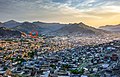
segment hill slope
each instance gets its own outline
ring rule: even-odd
[[[39,22],[33,22],[33,24],[40,26],[40,27],[45,29],[43,30],[45,31],[41,32],[45,34],[52,31],[55,31],[63,27],[64,25],[65,27],[65,24],[53,23],[47,23],[41,22],[37,21]]]
[[[45,34],[52,35],[50,34],[55,35],[71,35],[69,34],[74,35],[79,35],[77,34],[82,35],[102,35],[106,33],[108,33],[108,32],[103,30],[94,28],[84,24],[85,23],[80,22],[82,23],[74,24],[66,24],[52,23],[47,23],[41,22],[37,21],[39,22],[32,22],[34,23],[27,22],[19,23],[19,25],[17,24],[18,25],[14,25],[11,27],[10,25],[10,28],[21,31],[27,33],[29,33],[33,30],[35,30],[39,32],[39,34]],[[16,23],[18,22],[12,21],[10,21]]]
[[[22,23],[17,22],[13,20],[9,20],[11,21],[4,22],[3,25],[4,27],[8,28],[12,28],[17,26],[21,24]]]
[[[86,35],[101,35],[105,33],[107,33],[107,31],[102,30],[94,28],[84,24],[85,23],[80,23],[78,24],[69,24],[56,31],[52,32],[51,34],[63,35],[67,35],[71,34],[75,35],[73,34]]]
[[[7,37],[7,38],[10,37],[21,37],[21,32],[14,30],[9,29],[4,27],[0,27],[0,38]]]
[[[1,21],[0,23],[0,27],[3,27],[3,23]]]
[[[13,29],[21,31],[28,33],[33,30],[37,30],[40,34],[46,34],[52,31],[58,30],[59,29],[63,27],[64,25],[65,24],[54,23],[50,23],[36,22],[31,23],[29,22],[25,22],[17,26],[12,28]]]
[[[32,31],[32,30],[36,30],[40,32],[44,29],[39,26],[29,22],[25,22],[20,25],[13,28],[11,28],[17,30],[28,33]]]

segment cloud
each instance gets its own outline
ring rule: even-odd
[[[120,5],[120,0],[0,0],[0,11],[1,9],[0,15],[1,21],[5,21],[11,19],[15,19],[20,21],[29,20],[29,21],[40,20],[48,22],[59,22],[63,23],[76,22],[80,22],[82,21],[87,23],[91,25],[99,25],[99,23],[93,23],[97,21],[98,21],[103,24],[109,23],[108,22],[106,18],[107,17],[109,21],[114,19],[120,17],[120,9],[119,11]],[[119,22],[120,22],[120,21],[116,21]],[[103,21],[104,19],[104,23]]]

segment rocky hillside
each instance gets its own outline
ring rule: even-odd
[[[4,24],[2,26],[12,29],[20,31],[27,33],[29,33],[33,30],[35,30],[39,32],[39,34],[55,35],[102,35],[106,33],[110,33],[109,32],[101,29],[97,29],[93,27],[87,25],[81,22],[82,23],[68,24],[53,23],[38,22],[40,21],[34,22],[26,22],[20,23],[13,20],[10,21],[8,21],[0,24]]]
[[[5,23],[4,21],[3,26],[7,28],[12,28],[17,26],[21,24],[21,23],[18,22],[13,20],[11,20],[6,22]]]
[[[0,23],[0,27],[3,27],[3,23],[1,21]]]
[[[50,34],[62,35],[74,34],[73,35],[75,34],[82,35],[101,35],[105,33],[109,33],[108,32],[103,30],[94,28],[84,24],[85,23],[80,22],[82,23],[74,24],[69,24],[56,31],[55,31]]]
[[[21,37],[21,32],[20,32],[16,30],[12,30],[4,27],[0,27],[0,38],[7,37],[7,38],[12,37]]]
[[[33,30],[38,30],[36,31],[40,32],[44,29],[39,26],[29,22],[25,22],[23,23],[22,24],[17,26],[11,29],[13,29],[17,30],[28,33],[32,31]]]

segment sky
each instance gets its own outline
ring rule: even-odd
[[[3,22],[10,20],[25,21],[31,21],[29,22],[36,21],[48,22],[52,23],[54,22],[57,23],[78,23],[82,22],[91,26],[96,27],[113,24],[120,24],[120,0],[0,0],[0,21]]]

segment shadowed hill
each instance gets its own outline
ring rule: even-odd
[[[99,29],[93,28],[95,27],[91,27],[87,25],[85,25],[85,24],[81,22],[82,23],[76,24],[69,24],[56,31],[52,32],[52,34],[60,34],[64,35],[73,34],[88,35],[101,35],[105,33],[109,33],[109,32]]]
[[[7,38],[10,37],[21,37],[21,32],[16,30],[12,30],[4,27],[0,27],[0,38],[7,37]]]

